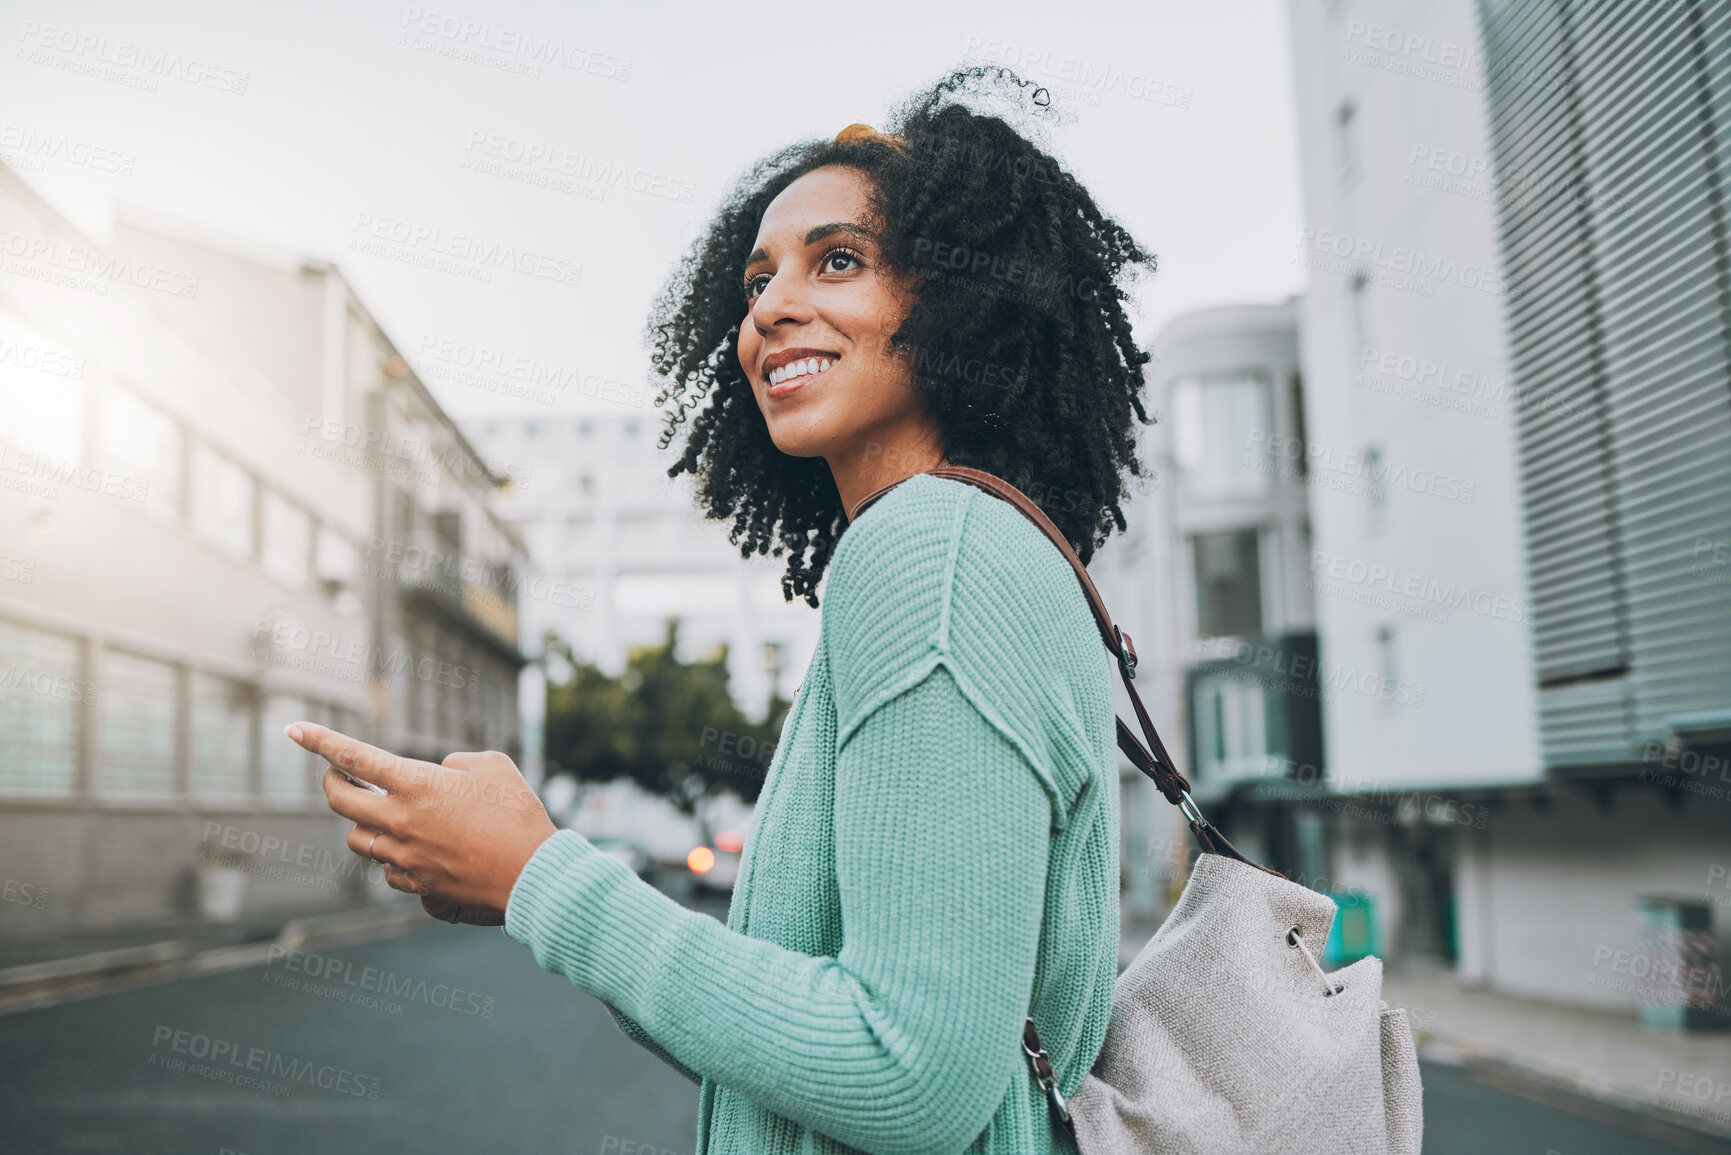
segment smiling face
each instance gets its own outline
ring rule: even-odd
[[[936,444],[936,430],[912,382],[911,357],[891,354],[890,340],[914,302],[906,279],[884,268],[869,201],[870,179],[853,168],[832,164],[803,175],[781,192],[764,212],[742,285],[749,310],[739,329],[738,354],[775,446],[793,457],[826,457],[846,498],[843,476],[857,471],[858,464]]]

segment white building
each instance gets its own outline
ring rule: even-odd
[[[0,553],[0,853],[10,895],[26,885],[41,903],[0,903],[0,928],[18,935],[221,913],[230,916],[312,908],[389,892],[342,845],[347,824],[330,815],[318,783],[322,766],[279,734],[286,722],[308,717],[418,755],[517,743],[515,629],[511,600],[422,569],[383,570],[392,546],[436,531],[448,553],[521,568],[520,548],[486,510],[495,484],[333,269],[272,267],[128,228],[106,247],[82,235],[7,168],[0,174]]]
[[[1703,897],[1725,855],[1730,784],[1686,780],[1722,761],[1731,732],[1731,594],[1713,550],[1731,522],[1731,414],[1725,403],[1731,307],[1724,290],[1726,137],[1701,135],[1695,101],[1731,99],[1731,82],[1689,52],[1694,5],[1539,6],[1292,0],[1290,7],[1307,224],[1293,249],[1310,274],[1300,325],[1313,545],[1309,560],[1324,678],[1324,746],[1329,789],[1346,797],[1308,803],[1334,815],[1331,886],[1374,896],[1379,952],[1451,961],[1465,980],[1559,1001],[1627,1008],[1640,996],[1626,960],[1642,952],[1636,909],[1647,896]]]
[[[1141,433],[1140,453],[1155,483],[1126,506],[1127,531],[1109,540],[1089,569],[1121,626],[1137,641],[1137,687],[1210,820],[1230,828],[1247,855],[1298,855],[1302,872],[1319,874],[1321,847],[1315,828],[1286,810],[1244,810],[1260,785],[1320,762],[1318,704],[1307,679],[1286,677],[1292,662],[1314,660],[1314,618],[1305,577],[1310,544],[1303,476],[1279,451],[1303,437],[1295,302],[1206,309],[1173,319],[1155,339],[1159,357],[1148,365],[1148,406],[1158,419]],[[1132,910],[1136,915],[1162,914],[1181,886],[1188,835],[1172,806],[1126,763],[1123,849]]]
[[[655,448],[664,421],[658,410],[581,416],[495,418],[473,423],[473,432],[488,455],[533,469],[533,484],[514,488],[501,505],[501,514],[519,528],[538,569],[527,584],[547,596],[523,599],[523,638],[539,653],[540,640],[549,629],[567,641],[579,657],[617,675],[634,648],[661,645],[668,621],[678,621],[681,656],[689,660],[727,650],[730,689],[746,714],[760,717],[774,692],[790,700],[815,647],[820,614],[800,601],[789,604],[781,593],[782,560],[760,557],[745,562],[726,540],[725,525],[704,519],[691,493],[690,479],[666,476],[674,451]]]

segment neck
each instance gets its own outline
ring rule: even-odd
[[[844,509],[852,521],[852,509],[860,500],[883,487],[947,463],[935,430],[923,432],[893,443],[866,441],[863,449],[826,457]]]

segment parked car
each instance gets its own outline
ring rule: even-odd
[[[647,881],[651,880],[655,867],[650,851],[639,842],[632,839],[617,837],[597,837],[589,840],[599,851],[623,862],[641,878]]]

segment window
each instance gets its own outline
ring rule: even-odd
[[[507,742],[508,734],[501,724],[503,713],[501,702],[503,696],[501,684],[489,668],[479,672],[479,712],[474,725],[477,749],[502,748]]]
[[[315,770],[323,764],[285,736],[282,731],[290,722],[318,720],[311,717],[308,705],[299,698],[283,695],[271,695],[266,699],[261,728],[262,750],[262,791],[267,799],[282,801],[304,800],[312,796],[316,782]]]
[[[1201,679],[1196,683],[1194,708],[1197,726],[1197,751],[1199,776],[1208,781],[1222,781],[1265,773],[1268,767],[1264,702],[1260,684],[1242,677],[1229,675],[1219,675]]]
[[[412,663],[412,653],[406,635],[398,631],[393,637],[391,650],[385,657],[384,668],[378,675],[385,678],[391,703],[391,713],[390,724],[405,730],[415,730],[416,720],[412,713],[413,703],[411,692],[412,676],[408,669]]]
[[[470,712],[472,695],[468,692],[468,669],[457,670],[463,663],[461,645],[441,638],[434,646],[435,662],[426,669],[430,681],[427,687],[439,705],[432,729],[441,739],[463,741]]]
[[[192,793],[204,797],[223,797],[249,794],[251,788],[252,744],[256,711],[253,693],[247,685],[227,678],[195,672],[192,676],[192,756],[189,785]]]
[[[1297,478],[1303,480],[1308,476],[1308,457],[1303,448],[1307,443],[1307,431],[1304,406],[1304,393],[1302,377],[1295,371],[1290,378],[1290,394],[1294,441],[1300,449],[1295,463]]]
[[[262,538],[262,565],[268,574],[293,587],[304,587],[308,579],[312,545],[312,521],[306,513],[275,492],[266,490],[261,504]]]
[[[357,590],[360,565],[359,552],[354,544],[329,527],[321,526],[317,532],[314,565],[315,576],[329,595],[335,597]]]
[[[423,659],[433,663],[429,668],[436,673],[436,661],[433,656],[431,633],[426,627],[416,627],[413,649],[406,655],[407,665],[402,677],[407,685],[410,709],[409,729],[418,737],[428,736],[434,731],[433,720],[437,707],[434,697],[434,686],[419,677],[418,665]]]
[[[460,554],[463,539],[461,511],[454,509],[435,511],[432,517],[433,533],[441,550],[448,554]]]
[[[204,444],[197,444],[193,456],[193,500],[194,525],[201,537],[237,557],[250,558],[253,553],[254,527],[254,492],[252,477],[238,465]]]
[[[1339,176],[1342,182],[1349,182],[1358,175],[1359,162],[1355,123],[1358,111],[1356,103],[1350,98],[1341,103],[1336,110],[1337,157],[1339,168]]]
[[[1366,303],[1370,281],[1367,272],[1361,268],[1356,268],[1349,283],[1350,293],[1350,310],[1355,346],[1355,352],[1364,350],[1371,344]]]
[[[1269,491],[1278,466],[1277,442],[1273,426],[1269,380],[1259,372],[1249,371],[1227,375],[1181,379],[1173,391],[1173,448],[1182,492],[1186,497],[1212,499],[1257,495]]]
[[[179,519],[182,499],[182,431],[175,421],[122,388],[110,388],[104,406],[102,453],[107,466],[121,476],[122,492],[144,492],[143,507],[168,520]]]
[[[1259,531],[1252,528],[1221,533],[1198,535],[1192,539],[1194,562],[1198,632],[1205,636],[1253,637],[1262,633],[1263,620],[1261,590]]]
[[[170,664],[117,651],[108,651],[103,657],[99,677],[101,723],[98,728],[97,786],[105,793],[168,797],[176,792],[178,692],[177,670]]]
[[[1370,533],[1380,533],[1384,525],[1387,500],[1387,481],[1388,471],[1379,446],[1370,446],[1364,451],[1365,473],[1365,490],[1367,501],[1366,525]]]
[[[1396,702],[1405,699],[1405,694],[1397,694],[1394,688],[1399,686],[1399,674],[1396,651],[1395,631],[1392,625],[1384,624],[1378,627],[1375,634],[1379,665],[1380,682],[1378,695],[1384,715],[1393,713]]]
[[[81,712],[91,706],[91,694],[79,677],[79,644],[75,639],[0,622],[0,792],[12,795],[56,796],[71,793],[76,785]]]
[[[406,548],[410,541],[417,522],[417,511],[414,497],[409,491],[398,489],[394,499],[395,514],[395,531],[397,542]]]

